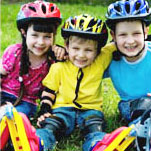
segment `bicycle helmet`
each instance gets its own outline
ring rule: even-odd
[[[122,1],[118,1],[109,5],[108,10],[106,14],[106,18],[107,18],[106,22],[109,28],[112,28],[112,25],[116,23],[118,21],[129,19],[137,19],[141,20],[147,24],[145,25],[149,25],[150,22],[149,17],[151,13],[151,9],[150,9],[147,1],[143,0],[120,0]]]
[[[106,44],[108,37],[107,27],[106,27],[105,23],[101,20],[91,16],[87,14],[83,14],[78,16],[73,17],[69,17],[65,22],[63,27],[62,28],[61,33],[64,38],[67,38],[72,35],[80,36],[81,37],[93,39],[98,41],[102,44],[100,45],[103,46]]]
[[[38,1],[28,3],[23,5],[22,6],[18,14],[17,19],[17,26],[19,30],[22,28],[24,28],[24,26],[29,24],[32,21],[45,22],[52,23],[56,23],[57,25],[61,24],[61,14],[59,9],[55,4],[47,2],[40,0],[36,0]]]

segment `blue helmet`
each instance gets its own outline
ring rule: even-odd
[[[120,0],[122,1],[118,1],[109,5],[108,10],[106,14],[106,18],[107,18],[106,22],[109,28],[111,28],[113,24],[117,22],[118,21],[130,19],[137,19],[141,20],[147,24],[147,26],[150,22],[151,18],[151,9],[150,9],[147,1],[143,0]]]

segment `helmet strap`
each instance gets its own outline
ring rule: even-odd
[[[145,42],[143,48],[134,56],[129,56],[125,54],[120,51],[117,45],[117,43],[115,43],[117,48],[117,50],[121,56],[124,56],[130,58],[136,57],[140,55],[141,54],[145,47]]]
[[[145,40],[145,33],[144,22],[142,21],[141,20],[142,24],[142,28],[144,36],[144,42]]]

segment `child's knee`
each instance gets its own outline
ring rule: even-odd
[[[88,117],[84,122],[81,129],[82,133],[84,136],[84,137],[88,134],[96,132],[102,132],[103,131],[105,127],[105,123],[104,119],[100,117],[95,115],[96,116],[91,117],[93,116]]]
[[[60,134],[65,132],[66,128],[65,122],[60,118],[56,116],[51,116],[50,118],[46,118],[45,121],[44,121],[39,124],[43,127],[41,128],[45,128],[51,130],[56,137],[57,135],[59,130],[59,133],[60,131],[59,136]]]

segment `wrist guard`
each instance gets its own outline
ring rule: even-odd
[[[52,111],[52,110],[49,104],[45,103],[42,103],[40,109],[40,111],[38,113],[38,117],[40,117],[40,116],[45,114],[46,113],[50,113],[51,115]]]

